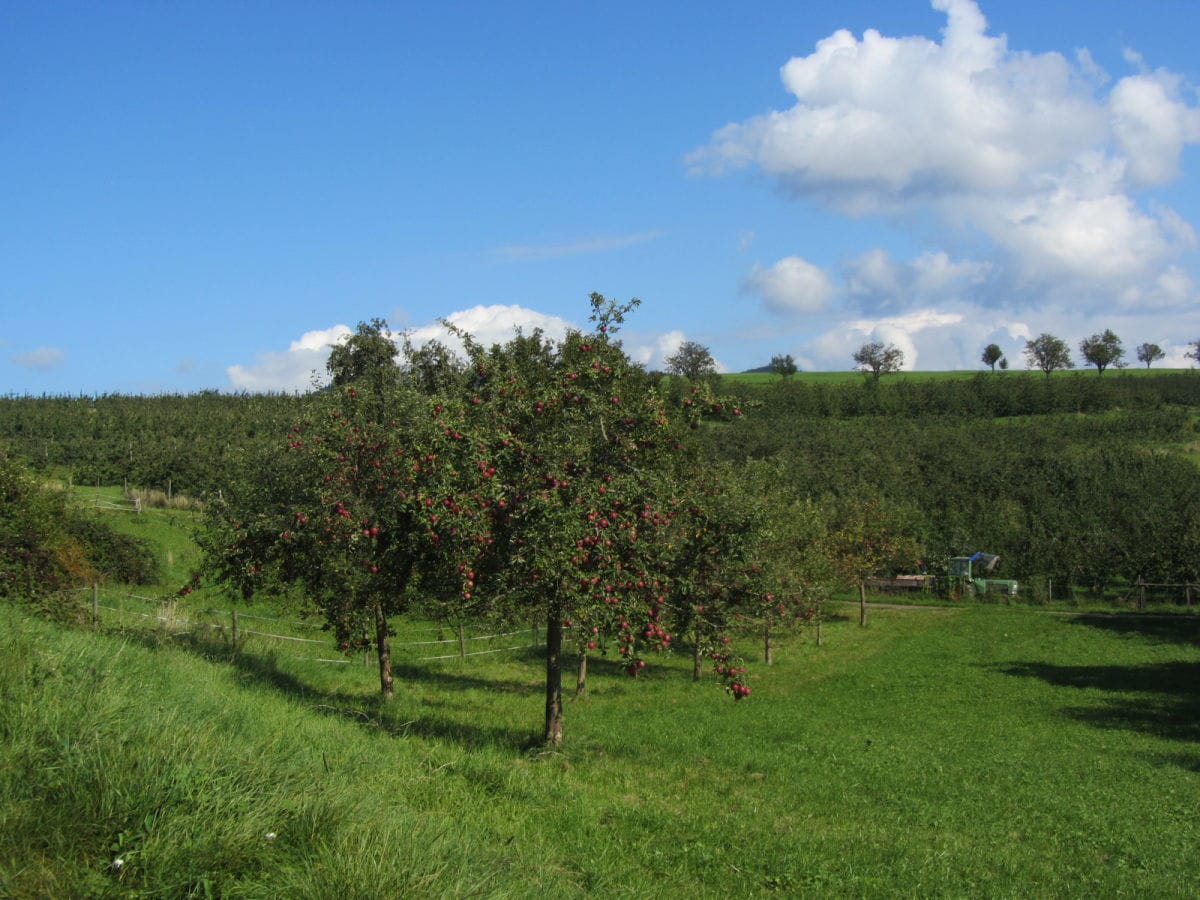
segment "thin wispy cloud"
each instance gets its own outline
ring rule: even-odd
[[[651,242],[664,236],[665,232],[661,230],[648,231],[621,235],[599,235],[557,244],[517,244],[498,247],[492,250],[492,254],[498,258],[508,261],[536,261],[607,252]]]
[[[59,348],[45,347],[39,347],[31,351],[12,356],[12,362],[19,366],[40,371],[49,371],[62,365],[65,359],[65,352]]]

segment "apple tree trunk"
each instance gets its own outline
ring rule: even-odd
[[[390,647],[387,618],[381,602],[377,601],[374,605],[376,632],[375,640],[378,656],[381,693],[384,702],[391,702],[394,696],[393,678],[390,660]]]
[[[563,630],[561,604],[557,597],[550,605],[547,621],[546,640],[546,691],[544,743],[548,746],[560,746],[563,739],[563,708],[561,658]]]

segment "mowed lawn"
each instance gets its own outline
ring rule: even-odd
[[[711,682],[692,684],[686,652],[666,658],[635,683],[599,659],[592,663],[588,697],[568,705],[565,749],[550,754],[532,746],[542,713],[541,674],[533,653],[403,667],[395,704],[380,710],[371,671],[358,665],[320,665],[250,653],[231,663],[215,647],[183,646],[164,636],[65,630],[0,609],[0,896],[603,896],[740,897],[775,893],[814,896],[1193,896],[1200,881],[1200,702],[1200,627],[1195,620],[1068,618],[1009,608],[978,607],[952,611],[875,609],[866,630],[849,617],[829,623],[820,649],[807,636],[782,644],[775,667],[753,664],[753,697],[735,704]]]

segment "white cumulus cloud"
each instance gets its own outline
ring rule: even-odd
[[[516,305],[478,305],[468,309],[454,312],[445,317],[445,321],[468,334],[477,342],[485,346],[506,341],[512,337],[518,329],[528,335],[538,328],[550,339],[561,339],[572,326],[567,320]],[[413,344],[419,346],[431,340],[436,340],[457,351],[461,348],[460,342],[439,321],[405,332]]]
[[[1155,185],[1169,182],[1177,176],[1180,156],[1185,145],[1200,140],[1200,110],[1189,106],[1180,97],[1181,79],[1170,73],[1162,71],[1123,78],[1114,87],[1108,100],[1113,134],[1122,157],[1128,161],[1127,179],[1134,185]]]
[[[766,268],[756,265],[743,282],[743,290],[757,294],[762,297],[767,307],[776,313],[787,314],[818,312],[826,307],[832,293],[832,287],[828,275],[820,268],[797,256],[787,256]]]
[[[284,392],[304,391],[327,380],[325,365],[333,345],[353,333],[347,325],[339,324],[326,329],[309,331],[290,344],[288,351],[262,352],[252,366],[230,365],[226,371],[232,389],[254,393],[275,391]]]
[[[693,172],[717,173],[752,166],[774,179],[787,194],[851,214],[928,215],[947,232],[987,238],[994,277],[1003,268],[1008,281],[1035,297],[1049,290],[1072,293],[1079,304],[1099,306],[1139,285],[1145,293],[1194,242],[1190,226],[1169,209],[1137,202],[1135,191],[1167,183],[1177,176],[1184,147],[1200,141],[1200,111],[1182,78],[1164,70],[1149,71],[1138,55],[1127,56],[1138,71],[1111,83],[1088,54],[1033,53],[1009,48],[1006,36],[989,34],[987,21],[975,0],[932,0],[933,7],[947,15],[940,41],[921,36],[890,37],[869,29],[860,38],[843,29],[817,42],[811,53],[788,60],[779,72],[794,101],[791,106],[724,126],[685,160]],[[872,297],[902,285],[882,260],[863,257],[855,265],[849,289]],[[955,283],[974,274],[946,270],[943,275]],[[754,275],[769,285],[770,270]]]

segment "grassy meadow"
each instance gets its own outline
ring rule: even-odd
[[[1200,623],[1186,618],[1049,617],[1027,609],[978,606],[954,611],[876,608],[866,630],[847,617],[829,623],[820,649],[806,636],[783,643],[775,667],[753,666],[751,699],[735,704],[711,682],[692,683],[686,653],[667,657],[636,682],[594,659],[586,698],[569,704],[565,750],[548,754],[536,747],[542,699],[540,662],[534,650],[439,663],[400,664],[397,701],[381,709],[374,672],[356,665],[325,665],[250,650],[231,662],[225,646],[151,629],[71,630],[0,608],[0,896],[509,896],[1000,895],[1190,896],[1200,876],[1195,810],[1200,803]]]

